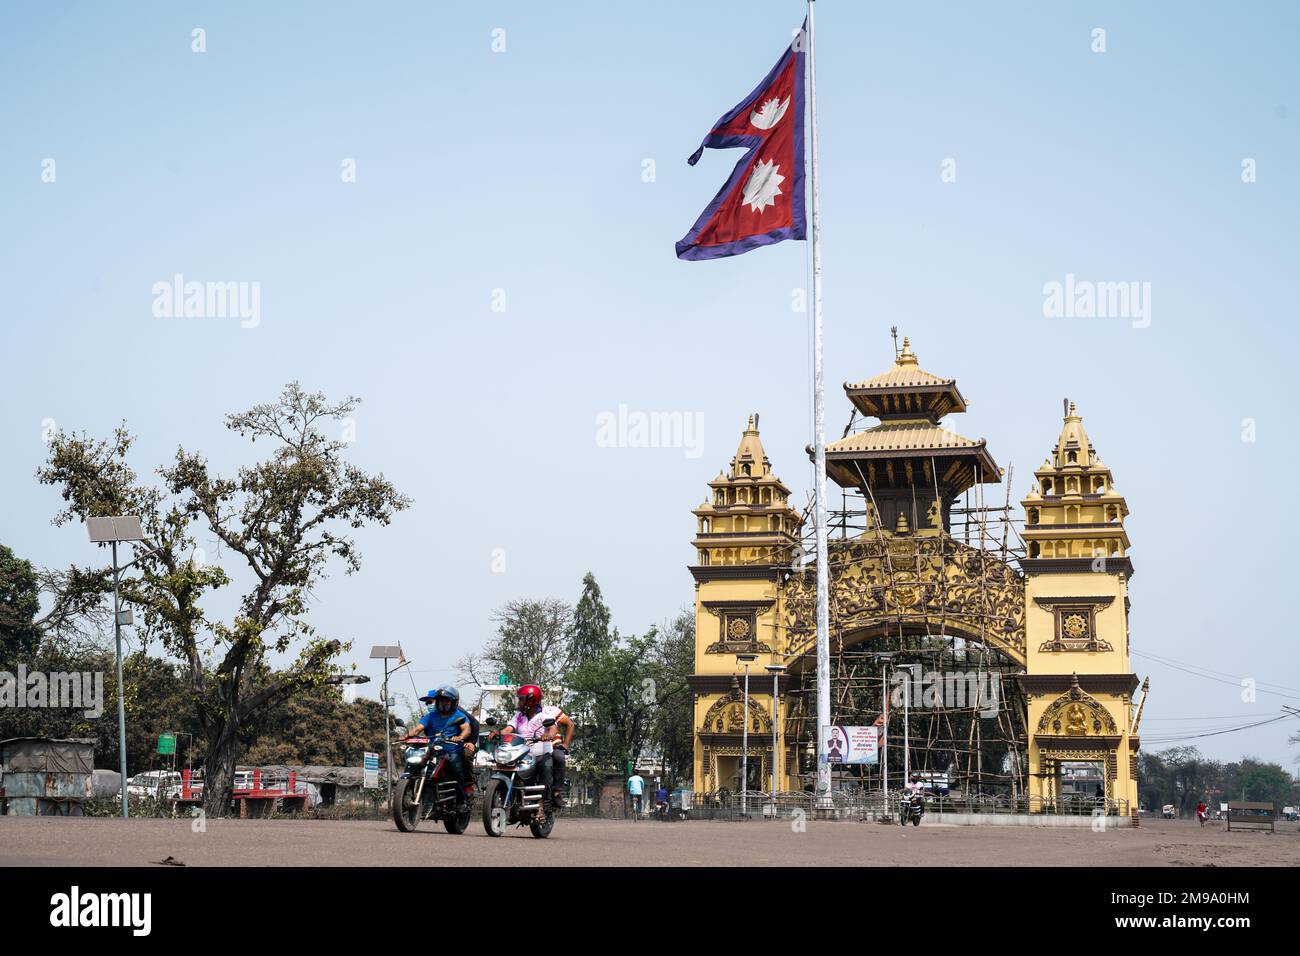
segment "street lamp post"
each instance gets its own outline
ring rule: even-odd
[[[881,745],[882,752],[880,758],[882,793],[882,809],[887,811],[888,807],[888,739],[889,717],[888,668],[889,658],[885,657],[883,662],[882,677],[882,715],[883,721]]]
[[[904,685],[903,703],[904,707],[904,768],[903,775],[904,787],[910,780],[910,741],[909,720],[911,687],[915,674],[916,663],[897,665],[897,669],[909,671],[909,679]]]
[[[114,631],[116,650],[115,661],[118,705],[119,763],[121,782],[121,812],[124,819],[129,817],[127,787],[126,744],[121,627],[133,623],[132,613],[121,609],[119,589],[121,570],[118,565],[118,542],[138,542],[143,540],[141,521],[137,515],[87,518],[88,539],[93,543],[110,543],[112,552],[113,578]]]
[[[773,818],[776,814],[777,769],[779,760],[778,739],[779,689],[779,676],[785,669],[784,665],[770,664],[764,667],[773,676],[772,702],[772,736],[771,799]]]
[[[391,659],[397,659],[402,662],[396,670],[407,664],[399,645],[376,645],[371,648],[370,659],[382,659],[384,664],[384,680],[382,691],[385,712],[386,756],[388,798],[391,805],[394,768],[393,769],[391,730],[391,714],[389,684],[390,670],[387,662]]]
[[[741,817],[747,817],[748,759],[749,689],[749,664],[757,659],[757,655],[751,654],[739,654],[735,656],[738,662],[742,662],[744,666],[744,673],[742,747]]]

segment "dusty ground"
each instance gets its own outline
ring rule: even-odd
[[[450,865],[524,865],[530,860],[557,865],[888,865],[1257,866],[1300,865],[1300,825],[1286,824],[1275,834],[1225,831],[1221,825],[1201,828],[1193,821],[1146,821],[1136,830],[1110,830],[939,826],[914,828],[847,822],[808,822],[806,832],[794,832],[789,824],[763,821],[662,823],[561,819],[549,841],[534,840],[524,828],[497,840],[487,837],[476,819],[467,834],[452,837],[439,827],[403,835],[387,821],[207,821],[207,832],[193,832],[190,820],[29,818],[0,817],[0,866],[81,865],[147,865],[171,856],[191,866]]]

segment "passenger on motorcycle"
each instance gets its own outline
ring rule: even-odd
[[[471,790],[462,753],[463,746],[471,737],[474,727],[473,719],[459,707],[459,692],[454,686],[444,685],[428,692],[420,701],[431,706],[418,725],[429,738],[442,733],[450,746],[443,752],[458,782],[458,803],[462,803]]]
[[[532,751],[538,760],[541,783],[546,786],[547,805],[562,805],[568,752],[574,731],[574,723],[558,706],[542,704],[542,690],[536,685],[522,685],[517,692],[519,709],[511,720],[510,725],[518,734],[533,743]],[[554,719],[554,725],[548,728],[543,725],[546,719]]]

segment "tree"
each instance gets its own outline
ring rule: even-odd
[[[0,544],[0,666],[26,658],[34,652],[39,642],[40,630],[36,622],[40,607],[40,595],[37,574],[30,562],[16,557],[10,548]]]
[[[602,771],[622,771],[627,762],[640,756],[651,735],[661,672],[655,653],[657,630],[653,627],[647,635],[616,642],[595,658],[568,673],[566,684],[572,696],[572,709],[580,723],[585,762]]]
[[[212,473],[204,457],[178,448],[172,463],[158,469],[163,489],[143,485],[126,460],[133,438],[120,426],[108,442],[59,433],[51,443],[47,463],[37,474],[43,482],[60,488],[67,506],[54,518],[56,524],[103,515],[140,514],[147,540],[133,549],[136,563],[121,589],[124,601],[142,612],[145,639],[157,639],[183,663],[205,749],[204,810],[213,817],[226,814],[235,768],[246,735],[262,708],[332,678],[333,662],[346,645],[320,635],[307,619],[308,596],[337,559],[349,574],[360,568],[360,555],[346,531],[370,524],[386,525],[411,502],[381,475],[368,475],[342,459],[348,444],[327,435],[326,426],[341,428],[360,402],[353,397],[331,404],[321,393],[307,393],[295,382],[287,386],[277,401],[226,416],[226,427],[242,437],[272,444],[268,457],[225,478]],[[194,527],[215,538],[246,570],[252,581],[231,620],[210,620],[201,604],[205,595],[232,582],[223,569],[198,559]],[[272,671],[266,657],[298,649],[290,666]]]
[[[568,666],[579,667],[596,658],[610,647],[613,640],[610,629],[611,614],[602,597],[601,591],[593,574],[589,571],[584,575],[582,593],[574,611],[568,651]]]
[[[112,627],[112,609],[103,594],[111,588],[111,568],[81,568],[74,565],[64,570],[35,568],[29,561],[19,558],[7,547],[0,545],[0,663],[13,662],[37,653],[42,641],[56,641],[65,651],[90,650],[101,646],[103,634]],[[48,608],[42,615],[41,604],[46,603]]]
[[[1286,804],[1294,793],[1294,785],[1289,775],[1279,764],[1262,762],[1254,758],[1247,757],[1242,760],[1239,766],[1236,790],[1245,801],[1271,802],[1277,804]]]
[[[497,626],[497,632],[481,653],[464,657],[457,665],[463,680],[480,685],[496,682],[499,675],[504,674],[515,683],[532,683],[551,690],[559,690],[569,657],[569,644],[574,609],[566,603],[555,599],[529,600],[517,599],[510,601],[493,613],[492,619]]]
[[[245,762],[252,765],[297,764],[332,766],[359,766],[365,752],[383,753],[385,746],[385,720],[383,702],[362,698],[349,703],[344,703],[340,690],[334,686],[322,686],[282,700],[265,712],[260,724],[258,741],[245,753]]]
[[[693,770],[694,744],[694,695],[687,681],[694,670],[695,640],[695,618],[690,610],[684,609],[660,629],[654,655],[656,663],[656,708],[653,719],[652,736],[661,753],[667,778],[673,781],[690,781]]]

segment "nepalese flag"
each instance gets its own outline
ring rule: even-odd
[[[736,255],[786,239],[806,239],[804,184],[804,107],[805,25],[760,86],[717,122],[688,162],[694,166],[706,148],[749,147],[727,181],[685,237],[676,244],[677,257],[688,260],[710,259]]]

